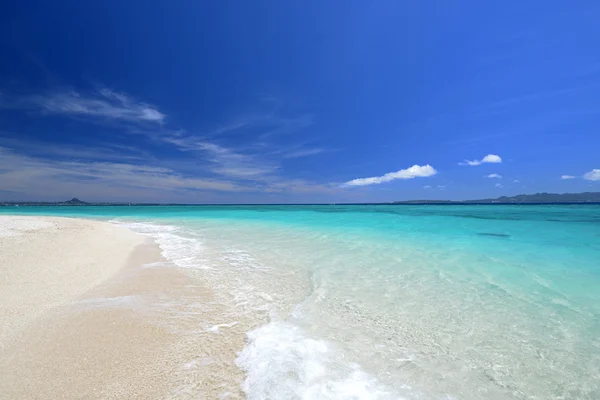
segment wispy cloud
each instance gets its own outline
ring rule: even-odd
[[[293,118],[288,118],[271,116],[263,121],[261,129],[263,132],[257,137],[261,140],[265,140],[271,138],[272,136],[292,134],[310,126],[314,123],[312,115],[304,115]]]
[[[586,180],[595,181],[600,181],[600,169],[594,169],[584,174],[583,178]]]
[[[459,162],[459,165],[463,165],[476,166],[481,164],[481,161],[477,160],[464,160],[463,162]]]
[[[326,152],[327,152],[327,150],[322,148],[299,148],[301,149],[292,150],[288,152],[283,152],[282,157],[288,159],[305,157],[320,154]]]
[[[270,182],[265,189],[266,192],[282,192],[305,193],[313,193],[317,192],[330,194],[338,192],[340,191],[339,185],[329,183],[323,184],[319,184],[301,179],[292,179],[290,180],[285,180]]]
[[[155,123],[160,124],[164,122],[166,115],[158,110],[155,106],[139,101],[125,94],[113,91],[107,88],[102,88],[90,93],[83,93],[73,90],[55,90],[44,94],[40,94],[18,98],[9,103],[3,102],[5,108],[29,109],[36,110],[45,114],[86,117],[142,123]]]
[[[32,156],[40,156],[63,160],[126,160],[130,161],[135,160],[148,160],[152,158],[151,154],[137,147],[122,145],[114,143],[107,143],[91,144],[86,146],[71,144],[66,144],[58,145],[49,141],[26,140],[0,136],[0,147],[4,147],[6,151],[20,151]]]
[[[502,176],[496,173],[493,173],[485,176],[486,178],[495,179],[502,179]]]
[[[162,138],[164,141],[174,145],[181,151],[199,153],[203,156],[204,161],[209,164],[209,169],[215,174],[242,179],[257,179],[274,173],[278,169],[277,165],[265,161],[253,155],[241,153],[221,145],[215,143],[207,142],[202,138],[191,136],[186,136],[171,136]]]
[[[226,136],[240,136],[250,134],[260,141],[268,140],[275,136],[284,135],[295,133],[313,124],[313,117],[309,115],[302,115],[295,117],[285,117],[277,114],[273,111],[268,112],[240,115],[228,121],[202,132],[201,136],[206,139],[217,139]]]
[[[515,179],[514,181],[513,179],[513,183],[520,183],[520,180]]]
[[[480,165],[484,163],[501,163],[503,159],[499,156],[494,154],[489,154],[485,156],[480,160],[465,160],[457,164],[461,165],[476,166]]]
[[[376,177],[360,178],[354,179],[345,183],[344,186],[363,186],[375,184],[379,184],[399,179],[411,179],[419,177],[427,177],[435,175],[438,172],[430,165],[428,164],[423,166],[415,165],[409,168],[393,172],[388,173],[384,175]]]
[[[222,171],[222,177],[207,177],[202,175],[202,169],[184,173],[182,163],[159,163],[170,167],[137,163],[114,162],[91,160],[79,160],[75,161],[26,155],[0,147],[0,179],[2,191],[13,193],[21,198],[40,199],[40,196],[64,198],[77,197],[92,200],[105,200],[148,201],[162,199],[169,201],[176,198],[185,201],[195,197],[199,202],[205,202],[216,195],[234,192],[255,193],[308,193],[333,194],[342,192],[338,184],[324,184],[298,179],[288,179],[275,175],[267,177],[252,177],[247,175],[260,172],[249,172],[247,168],[234,171]]]
[[[0,179],[3,183],[3,189],[26,194],[38,195],[45,192],[52,193],[60,192],[77,194],[79,190],[89,192],[102,193],[103,190],[114,193],[121,189],[127,191],[132,188],[163,192],[187,190],[216,191],[223,191],[227,192],[251,190],[251,188],[241,186],[231,181],[186,176],[171,169],[150,165],[108,162],[59,161],[45,158],[26,156],[0,148]]]
[[[251,114],[239,116],[212,129],[197,133],[191,133],[185,130],[171,131],[162,128],[162,133],[151,135],[153,139],[175,146],[179,151],[189,153],[206,165],[211,172],[218,175],[239,179],[271,182],[283,179],[277,174],[282,172],[280,165],[284,160],[312,156],[331,150],[320,147],[309,147],[304,144],[280,144],[273,136],[293,133],[312,124],[312,116],[283,117],[273,111],[266,113]],[[245,140],[248,136],[254,139],[249,143]],[[231,140],[231,136],[237,136],[237,140]]]
[[[499,183],[498,183],[494,186],[498,188],[503,188],[503,185]]]
[[[328,150],[321,148],[307,148],[300,145],[284,148],[279,148],[274,151],[258,146],[241,149],[236,149],[217,143],[213,139],[198,135],[192,135],[183,131],[178,132],[170,132],[161,136],[160,140],[174,146],[180,151],[197,155],[202,164],[206,166],[205,170],[220,177],[250,184],[257,190],[262,190],[269,193],[289,191],[298,193],[319,192],[332,192],[338,185],[330,184],[322,184],[296,179],[288,179],[280,175],[281,169],[279,162],[283,159],[303,157],[321,153]]]
[[[446,189],[446,185],[438,185],[434,187],[430,185],[426,185],[422,187],[424,188],[422,189],[431,190],[436,190],[444,191]]]
[[[562,175],[560,179],[563,180],[568,180],[575,179],[575,176],[569,175]]]
[[[225,125],[221,125],[206,133],[206,137],[218,136],[237,131],[242,129],[250,125],[253,120],[244,118],[237,120],[233,121]]]
[[[163,152],[153,154],[112,144],[108,138],[102,138],[103,143],[89,143],[85,145],[45,146],[42,142],[24,146],[16,140],[3,141],[0,137],[0,180],[4,186],[12,186],[16,193],[40,193],[41,187],[52,182],[55,187],[89,187],[93,181],[98,187],[117,189],[134,188],[153,191],[186,190],[276,192],[340,192],[339,184],[314,182],[285,177],[281,165],[285,160],[316,155],[330,150],[320,147],[310,147],[305,144],[289,144],[295,140],[274,137],[293,134],[313,124],[312,115],[280,116],[277,110],[243,115],[198,133],[179,127],[169,126],[164,113],[157,107],[128,95],[104,87],[93,91],[69,89],[57,89],[26,96],[0,97],[0,107],[35,112],[42,116],[47,115],[71,117],[92,122],[111,122],[123,132],[139,135],[150,141],[152,147],[170,145],[169,159]],[[172,156],[172,150],[178,150],[177,158]]]

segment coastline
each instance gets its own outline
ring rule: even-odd
[[[397,207],[381,210],[356,207],[330,213],[322,207],[290,210],[243,207],[238,209],[122,208],[89,209],[85,211],[23,210],[24,213],[69,215],[93,222],[97,217],[149,239],[135,250],[117,272],[80,296],[47,311],[22,333],[11,350],[0,355],[0,398],[250,398],[300,398],[318,394],[317,398],[433,398],[506,399],[516,395],[554,399],[569,397],[596,399],[598,391],[597,376],[597,343],[598,320],[597,263],[600,210],[592,207],[510,207],[496,209],[484,207],[432,209]]]
[[[208,338],[197,333],[199,323],[219,318],[209,312],[192,312],[190,305],[201,306],[212,301],[212,290],[170,266],[161,254],[161,248],[146,237],[112,223],[83,219],[43,217],[0,216],[0,270],[2,277],[0,295],[0,320],[3,325],[0,352],[0,398],[195,398],[199,395],[216,397],[224,392],[221,378],[230,382],[227,398],[243,398],[239,385],[244,375],[234,365],[235,353],[243,346],[244,334],[236,335],[232,343],[217,343],[229,347],[229,361],[222,366],[202,357],[209,351],[203,348]],[[223,341],[212,333],[209,340]]]

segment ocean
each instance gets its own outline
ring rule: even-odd
[[[285,206],[162,206],[0,207],[0,214],[56,215],[100,219],[123,225],[154,239],[168,261],[161,267],[177,268],[218,292],[212,307],[220,312],[221,320],[210,326],[199,317],[197,335],[217,335],[209,360],[189,360],[196,363],[213,364],[229,334],[245,335],[245,343],[229,355],[241,372],[239,382],[222,377],[225,397],[228,385],[241,385],[248,399],[600,399],[600,205],[293,205]],[[193,308],[203,306],[190,302],[187,318],[194,318]]]

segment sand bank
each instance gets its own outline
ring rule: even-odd
[[[0,321],[1,329],[0,366],[0,399],[97,399],[116,398],[147,399],[170,398],[241,398],[239,384],[243,375],[232,363],[236,353],[243,345],[243,336],[240,332],[232,343],[221,343],[221,337],[202,328],[212,320],[219,320],[219,315],[205,308],[214,300],[211,290],[174,268],[159,266],[163,259],[157,246],[144,237],[110,223],[66,218],[0,216]],[[223,363],[210,356],[215,351],[228,356]]]
[[[144,238],[119,226],[103,222],[65,218],[0,216],[0,349],[4,347],[30,323],[49,310],[73,300],[105,281],[125,266],[133,250],[144,242]]]

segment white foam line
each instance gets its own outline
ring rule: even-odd
[[[207,333],[208,332],[220,333],[220,328],[229,328],[239,324],[239,322],[238,321],[234,321],[234,322],[222,324],[215,325],[210,328],[207,329]]]
[[[372,400],[396,399],[400,398],[381,386],[377,379],[365,373],[355,364],[349,366],[333,352],[327,342],[307,337],[301,329],[287,322],[271,322],[248,333],[248,342],[235,362],[248,374],[242,386],[249,400],[259,400],[267,398],[280,399],[296,398],[301,399]]]

